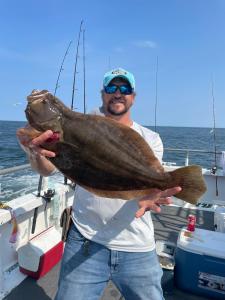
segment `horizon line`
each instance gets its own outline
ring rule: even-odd
[[[212,125],[211,127],[205,126],[201,126],[185,125],[178,125],[180,126],[176,125],[157,125],[156,128],[159,127],[177,127],[192,128],[204,128],[213,129]],[[25,120],[0,120],[0,122],[28,122]],[[145,125],[141,124],[142,126],[147,127],[153,127],[154,129],[155,125]],[[225,127],[216,127],[216,129],[225,129]]]

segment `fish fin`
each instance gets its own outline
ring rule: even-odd
[[[174,171],[168,172],[171,176],[172,181],[176,186],[180,186],[182,188],[181,192],[177,193],[176,197],[181,199],[187,202],[192,204],[196,204],[198,200],[206,191],[207,190],[204,178],[202,174],[202,169],[200,166],[196,165],[190,165],[192,166],[183,167],[178,169]]]
[[[82,184],[78,184],[90,192],[96,195],[101,197],[112,198],[116,198],[126,200],[133,200],[136,198],[140,198],[145,196],[151,193],[152,191],[152,189],[137,190],[119,191],[115,191],[101,190],[86,186]]]

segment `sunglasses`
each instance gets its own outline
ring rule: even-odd
[[[119,86],[115,85],[111,85],[104,87],[104,89],[105,93],[109,94],[113,94],[114,93],[119,89],[121,94],[126,95],[131,95],[133,93],[133,89],[128,85],[123,85]]]

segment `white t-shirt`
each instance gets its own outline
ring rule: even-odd
[[[132,252],[144,252],[153,250],[155,247],[154,230],[150,211],[146,212],[141,218],[135,218],[135,214],[138,209],[138,204],[137,200],[128,200],[105,198],[94,195],[80,186],[76,186],[72,214],[73,221],[80,232],[84,237],[104,245],[108,248],[114,250]],[[131,128],[132,128],[138,132],[146,141],[154,152],[156,157],[162,162],[163,147],[162,142],[158,134],[134,122]]]

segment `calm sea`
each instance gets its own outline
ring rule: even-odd
[[[157,131],[161,136],[165,148],[192,149],[210,151],[214,151],[214,147],[213,134],[211,128],[172,127],[164,127],[158,126]],[[0,169],[7,168],[24,164],[28,162],[24,153],[21,149],[16,138],[16,132],[17,128],[25,126],[25,122],[11,121],[0,121]],[[27,193],[28,191],[36,189],[38,184],[39,176],[30,170],[22,171],[7,175],[0,176],[0,201],[7,201],[19,195]],[[199,164],[210,169],[214,164],[214,154],[192,153],[190,151],[189,158],[189,164]],[[174,162],[178,165],[184,164],[186,152],[175,152],[165,151],[163,160],[167,162]],[[221,151],[225,150],[225,128],[221,129],[216,129],[216,141],[217,151]],[[220,159],[218,155],[218,161]],[[151,126],[150,128],[154,130]]]

